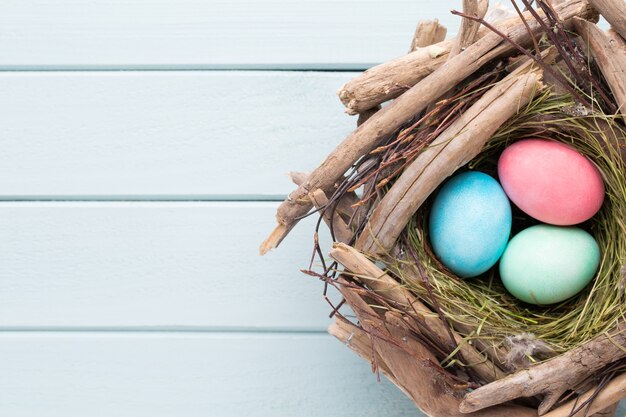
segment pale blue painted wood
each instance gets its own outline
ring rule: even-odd
[[[3,116],[0,131],[0,199],[280,199],[294,188],[286,173],[292,170],[312,170],[355,126],[356,120],[345,113],[334,91],[357,73],[291,72],[120,72],[0,73],[0,112]]]
[[[146,203],[0,203],[0,329],[20,328],[167,329],[306,331],[324,331],[330,323],[330,307],[322,298],[323,283],[301,273],[300,269],[308,267],[313,245],[314,218],[306,219],[285,241],[282,247],[264,257],[258,255],[258,245],[274,226],[277,203],[255,202],[229,203],[212,202]],[[329,250],[329,239],[322,233],[322,245]]]
[[[459,19],[448,12],[451,7],[460,7],[460,1],[413,0],[271,0],[161,0],[157,1],[135,0],[2,0],[0,8],[0,69],[62,68],[69,69],[118,68],[159,68],[163,69],[200,68],[301,68],[362,68],[406,53],[417,21],[437,17],[455,32]]]
[[[70,417],[74,416],[157,417],[238,417],[242,416],[265,417],[287,416],[312,417],[328,416],[337,417],[424,417],[401,392],[383,378],[379,385],[368,364],[355,356],[349,349],[327,335],[308,334],[243,334],[221,333],[195,334],[95,332],[71,333],[47,332],[2,332],[0,336],[0,408],[2,415],[14,417]],[[616,416],[623,416],[626,410],[622,404]]]
[[[451,9],[461,9],[461,0],[298,0],[161,0],[157,1],[135,0],[3,0],[0,4],[0,70],[39,69],[331,69],[362,69],[401,55],[408,49],[415,26],[419,20],[437,18],[448,27],[448,36],[455,36],[461,19],[449,13]]]
[[[277,417],[282,416],[319,417],[323,416],[342,417],[420,416],[410,401],[386,380],[378,384],[370,366],[330,336],[314,334],[204,334],[66,333],[0,333],[0,411],[2,415],[14,417],[76,417],[80,416],[135,417]]]
[[[319,283],[297,273],[309,257],[311,222],[303,222],[276,252],[263,259],[256,256],[257,245],[273,225],[274,203],[36,203],[0,203],[0,415],[19,416],[285,416],[420,416],[409,401],[388,383],[377,386],[367,364],[322,332],[328,321]],[[0,199],[273,199],[293,188],[282,173],[295,169],[311,169],[355,124],[344,114],[333,92],[354,73],[159,72],[21,72],[0,74],[0,109],[4,117],[0,129]],[[459,20],[446,12],[461,1],[351,0],[204,1],[200,0],[5,0],[0,3],[0,69],[213,69],[218,68],[335,69],[358,68],[405,53],[417,20],[438,17],[455,33]]]

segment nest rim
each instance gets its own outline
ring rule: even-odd
[[[479,339],[497,350],[510,348],[510,336],[532,333],[538,340],[537,349],[526,352],[529,363],[540,361],[572,349],[611,329],[617,321],[624,318],[626,267],[626,162],[622,159],[621,148],[626,145],[609,138],[603,129],[609,128],[618,140],[624,132],[615,118],[598,111],[579,116],[571,96],[558,96],[549,91],[534,100],[515,117],[500,128],[480,154],[464,167],[456,171],[455,175],[464,170],[477,170],[495,176],[497,157],[504,148],[515,141],[530,137],[554,140],[568,144],[591,160],[601,173],[605,186],[606,198],[601,209],[592,219],[579,226],[591,233],[601,248],[600,265],[591,283],[577,295],[563,302],[549,306],[535,306],[521,302],[508,293],[499,281],[496,267],[478,277],[466,279],[459,278],[440,263],[430,248],[427,222],[431,199],[419,210],[405,229],[405,240],[399,239],[399,246],[411,244],[428,278],[430,289],[426,290],[416,269],[406,257],[389,257],[379,258],[394,275],[424,302],[441,310],[446,318],[468,340]],[[407,253],[406,246],[400,253]]]

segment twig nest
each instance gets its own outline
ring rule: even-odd
[[[349,346],[369,360],[429,414],[438,417],[478,411],[474,416],[534,416],[548,412],[567,391],[579,389],[592,376],[612,378],[618,361],[626,356],[624,270],[626,247],[626,130],[616,112],[625,107],[621,61],[603,61],[601,42],[588,42],[599,71],[589,68],[591,60],[573,34],[566,29],[573,17],[592,18],[596,15],[586,0],[569,0],[553,6],[541,1],[510,21],[491,26],[476,13],[464,13],[464,29],[477,22],[493,31],[477,41],[469,29],[462,30],[459,39],[470,38],[467,43],[447,41],[438,46],[451,52],[432,58],[427,47],[371,70],[350,84],[360,90],[344,88],[340,95],[350,113],[364,111],[400,95],[392,105],[385,106],[351,133],[277,210],[278,225],[261,247],[262,254],[278,244],[302,217],[315,205],[338,241],[330,255],[337,263],[327,264],[316,233],[313,247],[325,271],[305,271],[336,287],[345,299],[332,312],[347,324],[350,320],[339,310],[345,300],[356,319],[351,332],[365,337]],[[506,146],[500,177],[515,205],[512,211],[502,189],[497,199],[493,190],[479,198],[462,187],[446,196],[446,187],[458,186],[453,178],[434,199],[441,183],[459,171],[480,171],[496,178],[498,160]],[[502,277],[494,266],[511,231],[518,234],[505,250]],[[534,153],[541,163],[525,165],[510,155]],[[530,235],[543,235],[536,231],[559,231],[543,242],[523,242]],[[507,56],[513,49],[522,50],[529,59],[518,56],[507,66]],[[466,255],[482,264],[460,266],[454,262]],[[535,397],[523,406],[507,403],[520,397]],[[509,372],[544,358],[545,362],[505,376]],[[560,417],[568,414],[567,403],[555,411]],[[622,56],[622,50],[606,46],[613,56]],[[505,221],[501,225],[491,223],[503,212]],[[594,402],[589,413],[605,408]],[[469,217],[487,221],[474,225]],[[558,281],[568,276],[567,288]],[[555,224],[533,227],[539,221]],[[355,205],[355,191],[363,194]],[[577,223],[578,229],[562,228]],[[523,274],[522,284],[513,282]],[[477,274],[474,279],[458,279]]]
[[[555,233],[556,238],[546,239],[544,243],[531,239],[523,245],[526,235],[538,237],[534,229],[523,231],[540,223],[514,206],[513,213],[512,239],[508,259],[502,258],[500,265],[475,278],[460,280],[434,248],[433,235],[429,222],[436,197],[422,207],[404,231],[408,237],[404,241],[418,256],[432,287],[432,295],[423,288],[422,279],[415,279],[416,273],[408,271],[401,258],[387,262],[387,266],[415,292],[427,300],[434,299],[448,319],[462,328],[480,329],[480,337],[501,347],[506,347],[505,339],[512,333],[527,332],[551,346],[554,355],[570,350],[609,330],[623,314],[621,307],[626,300],[621,269],[626,251],[626,165],[621,155],[621,147],[625,145],[623,128],[613,117],[597,112],[581,117],[572,117],[562,110],[573,104],[572,98],[546,92],[524,108],[497,131],[479,154],[464,167],[496,176],[501,155],[531,138],[543,144],[553,144],[572,153],[588,167],[591,176],[598,175],[596,201],[603,201],[599,210],[588,220],[576,226],[579,230],[573,234],[566,226],[543,225],[539,229],[564,229]],[[550,164],[556,160],[545,154],[545,163]],[[574,175],[580,173],[569,174],[566,167],[557,174]],[[527,283],[527,287],[513,284],[516,280]],[[573,235],[586,237],[574,242]],[[516,264],[509,273],[509,264]]]

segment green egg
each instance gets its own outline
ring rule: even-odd
[[[530,227],[517,234],[509,243],[500,261],[499,269],[503,284],[512,295],[525,302],[540,305],[554,304],[572,297],[586,287],[593,278],[598,268],[600,260],[600,250],[594,238],[588,233],[578,227],[562,227],[542,224]]]

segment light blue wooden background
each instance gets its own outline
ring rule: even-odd
[[[312,222],[307,220],[274,252],[263,258],[257,256],[257,246],[272,228],[275,206],[292,187],[284,173],[293,170],[310,170],[354,127],[355,119],[344,115],[334,91],[358,70],[405,53],[418,19],[438,17],[455,33],[458,21],[447,12],[456,5],[452,1],[351,0],[1,0],[0,9],[0,416],[184,416],[238,417],[243,416],[419,416],[412,404],[388,383],[377,384],[367,365],[324,332],[329,322],[319,283],[298,273],[310,254]]]

